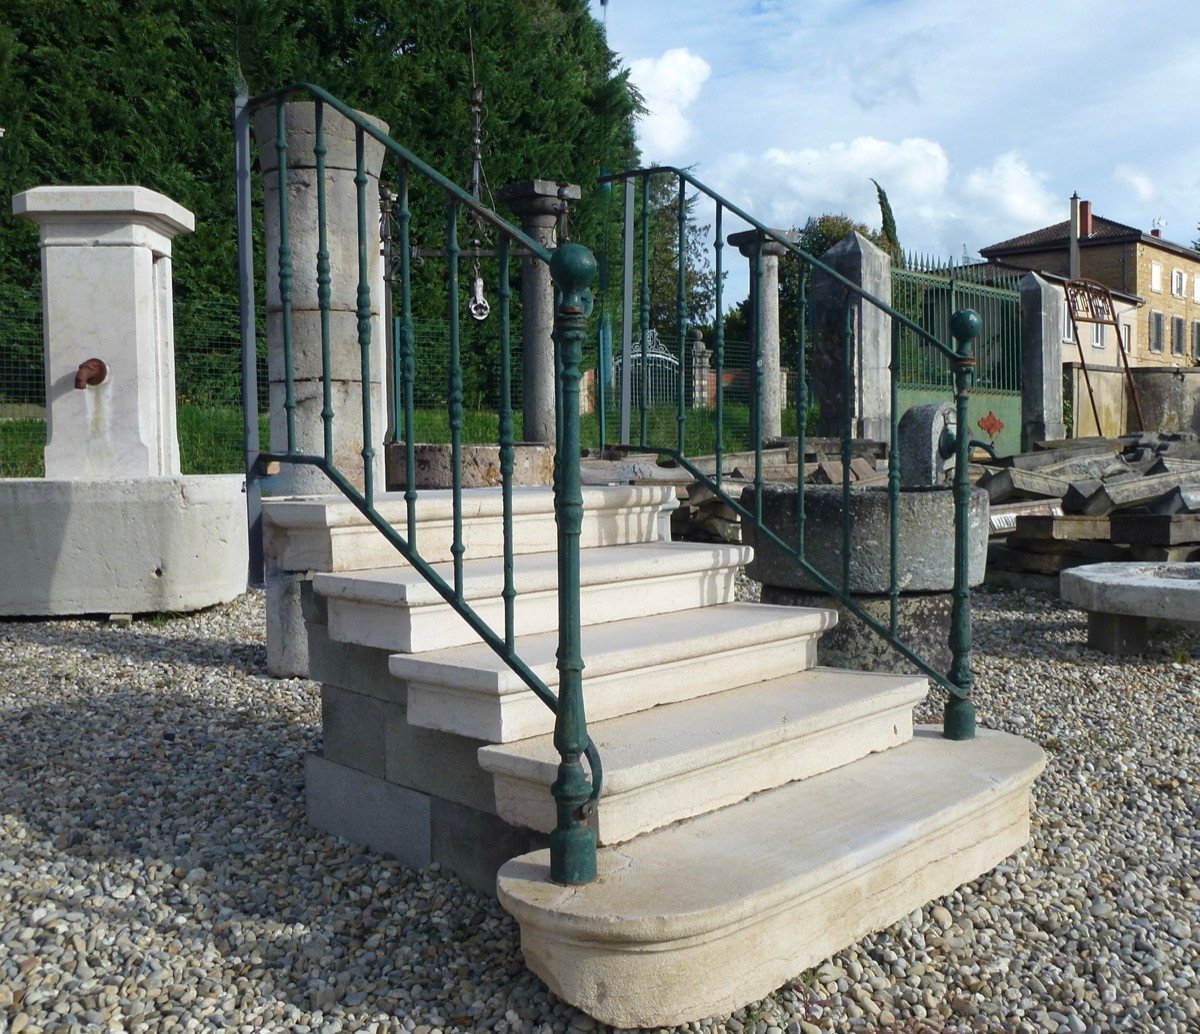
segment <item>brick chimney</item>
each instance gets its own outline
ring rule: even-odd
[[[1093,232],[1093,218],[1092,203],[1087,200],[1080,200],[1079,209],[1080,238],[1083,239],[1089,238]]]
[[[1068,241],[1069,249],[1069,263],[1068,276],[1073,279],[1079,277],[1080,273],[1079,243],[1080,225],[1080,200],[1078,195],[1075,191],[1070,198],[1070,212]]]
[[[1161,227],[1154,227],[1151,231],[1151,236],[1158,238],[1162,238],[1163,234]]]

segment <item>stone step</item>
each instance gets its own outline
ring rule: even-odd
[[[824,772],[908,741],[912,735],[912,707],[928,693],[925,678],[862,673],[819,667],[775,679],[590,724],[588,729],[604,763],[604,781],[596,828],[600,843],[614,844],[677,821],[728,806],[750,795]],[[479,749],[479,765],[494,774],[498,815],[515,825],[550,833],[556,822],[550,787],[556,777],[559,757],[550,735]]]
[[[1018,737],[982,729],[974,741],[948,742],[935,729],[923,728],[901,746],[598,852],[598,878],[588,885],[564,887],[550,882],[547,850],[520,856],[503,865],[497,878],[500,903],[518,920],[525,963],[561,998],[603,1022],[622,1027],[667,1026],[729,1012],[763,996],[844,947],[987,871],[1026,842],[1029,831],[1029,788],[1046,763],[1040,748]]]
[[[673,542],[653,542],[585,549],[580,552],[581,614],[584,625],[727,603],[734,599],[734,575],[752,557],[749,547]],[[315,575],[314,590],[327,597],[330,634],[336,641],[409,653],[477,643],[479,637],[421,575],[408,566]],[[558,554],[550,552],[517,555],[514,559],[514,625],[518,636],[552,631],[558,627]],[[464,597],[477,614],[500,635],[504,634],[503,557],[489,557],[464,561]],[[434,570],[453,586],[453,564],[437,564]]]
[[[836,622],[835,611],[743,603],[728,604],[586,626],[582,629],[583,681],[588,721],[596,721],[774,678],[814,666],[818,636]],[[553,729],[554,715],[503,660],[486,645],[476,644],[417,654],[393,654],[389,660],[390,672],[407,683],[407,719],[413,724],[496,743],[544,735]],[[557,631],[518,638],[514,651],[553,692],[557,688]]]
[[[265,548],[277,569],[285,571],[350,571],[397,565],[398,552],[346,498],[331,496],[266,499],[263,505]],[[584,516],[580,543],[582,548],[654,541],[666,538],[670,512],[678,505],[672,486],[605,485],[583,487]],[[463,537],[467,558],[500,556],[503,552],[502,492],[498,487],[462,491]],[[514,552],[519,554],[543,552],[557,540],[551,487],[515,487],[512,492]],[[453,500],[450,490],[420,490],[417,499],[417,551],[427,562],[434,563],[451,561]],[[407,533],[407,507],[402,493],[390,492],[376,496],[376,510],[403,535]]]

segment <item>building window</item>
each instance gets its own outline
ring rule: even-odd
[[[1200,303],[1200,273],[1193,276],[1193,300]]]
[[[1160,263],[1156,262],[1151,262],[1150,267],[1150,291],[1157,293],[1161,293],[1162,289],[1162,267]]]
[[[1105,344],[1105,326],[1100,323],[1092,323],[1092,345],[1096,348],[1103,348]]]
[[[1187,278],[1186,274],[1183,270],[1175,269],[1172,272],[1172,295],[1176,297],[1182,298],[1186,297]]]
[[[1172,319],[1172,355],[1182,356],[1186,353],[1185,322],[1183,317],[1175,315]]]
[[[1072,322],[1069,299],[1063,310],[1062,341],[1072,341],[1074,336],[1072,326]]]
[[[1132,324],[1127,323],[1122,325],[1122,348],[1125,353],[1129,354],[1131,350],[1132,334]]]
[[[1195,359],[1200,359],[1200,321],[1193,321],[1192,326],[1192,354]]]
[[[1149,315],[1149,337],[1148,346],[1150,351],[1160,353],[1164,351],[1165,322],[1163,313],[1152,310]]]

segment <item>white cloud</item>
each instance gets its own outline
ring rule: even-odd
[[[1155,196],[1155,187],[1153,181],[1145,172],[1131,165],[1119,165],[1114,170],[1114,178],[1130,188],[1139,202],[1147,202]]]
[[[1051,194],[1045,185],[1046,176],[1035,173],[1016,153],[1011,151],[1000,155],[987,168],[977,168],[968,173],[963,184],[962,196],[990,218],[1022,226],[1030,230],[1061,220],[1063,207]]]
[[[666,161],[680,154],[693,138],[694,131],[685,111],[695,102],[711,73],[711,66],[701,57],[686,48],[675,48],[665,52],[661,57],[633,60],[630,65],[631,78],[642,94],[648,112],[639,125],[639,142],[648,160]]]
[[[1047,188],[1044,175],[1031,168],[1015,151],[998,155],[990,164],[964,170],[956,169],[942,144],[919,136],[890,141],[872,137],[859,137],[847,142],[833,142],[824,147],[793,150],[771,148],[758,157],[744,153],[727,157],[716,168],[713,185],[760,218],[780,227],[802,226],[808,217],[841,212],[874,228],[881,224],[873,178],[885,187],[896,216],[902,244],[947,255],[960,253],[965,244],[972,253],[988,244],[1065,218],[1065,209]]]

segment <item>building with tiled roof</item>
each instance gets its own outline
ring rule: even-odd
[[[1080,276],[1103,283],[1114,291],[1142,298],[1145,304],[1128,320],[1125,347],[1132,365],[1194,365],[1200,358],[1200,251],[1164,239],[1159,228],[1149,232],[1095,215],[1090,202],[1072,198],[1078,221],[1077,248],[1072,248],[1072,220],[1065,220],[983,248],[980,253],[986,260],[1063,277]],[[1097,334],[1113,333],[1110,328],[1101,328]],[[1102,336],[1096,347],[1105,346]]]

